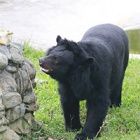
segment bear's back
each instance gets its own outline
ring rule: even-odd
[[[122,36],[126,36],[124,30],[117,26],[112,24],[102,24],[100,25],[94,26],[87,30],[87,31],[84,35],[81,41],[84,41],[82,40],[87,41],[92,40],[94,38],[107,39],[111,38],[116,37],[117,34],[119,37]]]
[[[81,41],[80,42],[82,48],[90,55],[95,58],[97,63],[99,64],[106,65],[106,63],[110,65],[112,65],[113,64],[112,69],[116,70],[119,65],[120,69],[121,70],[125,70],[127,66],[129,57],[129,50],[128,39],[126,34],[123,29],[115,25],[109,24],[100,24],[102,25],[98,25],[91,28],[85,33]],[[109,64],[109,62],[112,63],[112,64]],[[118,72],[119,74],[119,69]]]
[[[125,34],[124,30],[117,26],[112,24],[100,24],[102,25],[98,25],[91,28],[85,33],[81,41],[79,42],[86,44],[91,44],[92,48],[88,48],[88,46],[87,45],[84,49],[86,50],[91,49],[98,51],[108,50],[112,52],[113,56],[114,55],[118,53],[118,54],[122,52],[128,57],[128,53],[129,49],[128,44],[128,39],[126,33]]]

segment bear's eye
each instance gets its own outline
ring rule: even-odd
[[[58,58],[56,57],[54,57],[54,62],[55,64],[59,64]]]

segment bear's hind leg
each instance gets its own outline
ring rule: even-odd
[[[120,107],[121,103],[121,99],[122,89],[122,82],[124,80],[121,80],[121,82],[118,83],[111,92],[110,98],[111,102],[111,106],[109,107]]]

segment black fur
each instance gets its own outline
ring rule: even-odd
[[[41,67],[44,72],[48,74],[53,78],[57,80],[59,84],[59,90],[61,103],[64,115],[66,129],[67,131],[74,130],[78,130],[82,127],[80,122],[79,113],[79,100],[86,100],[87,111],[87,115],[85,124],[80,134],[76,135],[75,140],[86,140],[86,138],[91,139],[95,137],[106,116],[107,112],[109,106],[113,106],[118,107],[121,103],[121,98],[122,84],[124,76],[125,71],[128,63],[129,55],[128,39],[124,31],[120,28],[114,25],[110,24],[103,24],[91,28],[86,32],[81,41],[77,43],[63,39],[59,35],[57,38],[57,45],[53,47],[48,51],[47,56],[40,58],[39,62]]]

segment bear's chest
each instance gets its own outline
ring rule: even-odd
[[[86,100],[90,98],[91,97],[91,93],[93,92],[91,92],[92,88],[89,86],[84,85],[86,86],[79,86],[77,85],[76,87],[72,88],[73,93],[75,97],[79,100]]]

